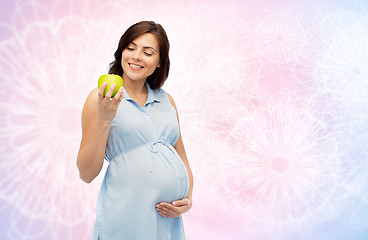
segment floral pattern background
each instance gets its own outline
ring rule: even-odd
[[[364,240],[368,234],[368,5],[365,0],[313,1],[272,0],[246,1],[202,1],[140,0],[134,1],[96,0],[86,1],[6,0],[1,2],[0,17],[0,238],[6,240],[23,240],[90,239],[94,223],[96,201],[103,174],[99,175],[91,184],[85,184],[79,179],[76,160],[81,135],[80,116],[84,101],[91,90],[96,87],[98,77],[106,72],[120,37],[129,26],[141,20],[152,20],[163,25],[168,34],[171,46],[170,55],[172,64],[169,77],[164,87],[174,98],[178,107],[183,137],[195,179],[194,206],[184,217],[187,239],[232,239],[236,240],[301,239],[338,239]]]

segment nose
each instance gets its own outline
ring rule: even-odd
[[[132,59],[136,61],[140,61],[141,59],[141,51],[135,51],[133,54]]]

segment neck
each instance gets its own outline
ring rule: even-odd
[[[147,92],[147,90],[145,86],[145,81],[135,81],[127,80],[123,79],[123,85],[126,90],[129,94],[130,95],[138,96],[142,94],[146,94]]]

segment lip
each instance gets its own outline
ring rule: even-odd
[[[140,70],[144,68],[143,66],[135,63],[132,63],[128,62],[128,64],[132,70]],[[132,65],[139,66],[140,68],[133,67]]]

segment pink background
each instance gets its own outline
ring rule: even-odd
[[[195,179],[193,209],[184,215],[186,234],[188,240],[216,239],[252,240],[285,239],[365,239],[368,234],[368,145],[368,97],[368,4],[364,1],[290,1],[243,1],[239,0],[219,1],[152,1],[144,0],[128,1],[96,0],[86,1],[6,0],[1,2],[0,19],[0,239],[11,240],[90,239],[94,223],[96,199],[102,179],[102,173],[89,185],[80,181],[76,164],[76,157],[81,137],[80,114],[87,95],[97,84],[98,77],[107,72],[120,37],[129,26],[141,20],[152,20],[161,24],[165,28],[171,44],[170,55],[172,65],[169,77],[164,87],[174,98],[178,107],[183,138]]]

